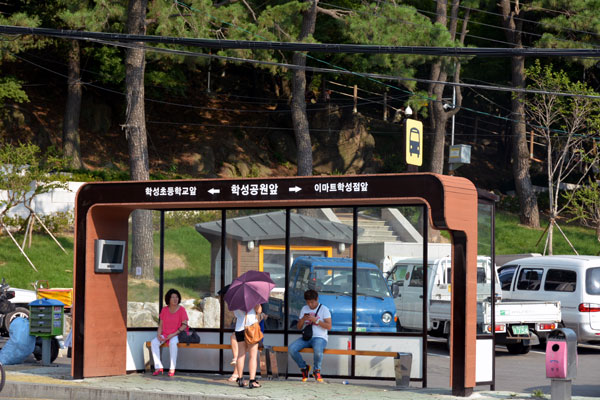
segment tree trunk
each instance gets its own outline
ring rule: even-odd
[[[303,69],[294,70],[292,86],[292,99],[291,104],[292,118],[297,148],[298,176],[308,176],[312,175],[312,148],[308,120],[306,112],[306,102],[305,98],[306,86],[306,75]],[[318,0],[312,0],[312,4],[310,8],[303,13],[302,29],[299,38],[299,42],[314,33],[316,22],[317,8]],[[306,66],[306,54],[297,51],[293,56],[293,65]]]
[[[512,128],[513,138],[512,143],[513,173],[516,190],[520,204],[520,223],[533,228],[539,228],[539,213],[536,195],[533,190],[529,170],[530,166],[529,153],[527,148],[526,127],[524,119],[525,109],[522,99],[522,94],[514,93],[511,103],[512,111]],[[501,0],[500,5],[503,16],[503,23],[506,30],[506,37],[508,41],[514,44],[516,48],[523,48],[521,32],[522,24],[521,20],[515,20],[514,17],[519,14],[519,2],[515,2],[515,11],[511,11],[511,0]],[[525,70],[523,57],[513,57],[511,61],[512,71],[512,86],[520,88],[525,87]]]
[[[429,96],[436,100],[431,101],[431,120],[432,128],[434,133],[430,165],[429,170],[434,173],[443,174],[445,157],[445,140],[447,123],[450,117],[456,113],[461,104],[462,97],[457,89],[457,97],[452,109],[448,111],[444,109],[442,100],[446,83],[431,83],[428,90]],[[430,75],[430,79],[434,81],[447,82],[448,76],[448,71],[440,59],[432,64]],[[447,12],[448,0],[437,0],[436,5],[436,23],[446,27],[448,23]],[[457,31],[458,12],[460,0],[453,0],[452,3],[449,31],[452,40],[455,40]],[[463,20],[463,31],[460,38],[460,42],[464,43],[468,18],[468,13]],[[454,75],[455,82],[459,80],[460,70],[460,64],[455,64],[456,69]]]
[[[552,219],[549,224],[548,232],[547,234],[548,236],[547,241],[548,245],[547,248],[547,254],[543,254],[546,255],[553,255],[553,230],[554,224]]]
[[[130,172],[132,180],[149,180],[149,166],[145,120],[144,93],[144,81],[145,59],[144,50],[135,48],[127,50],[126,59],[126,98],[127,102],[126,119],[124,127],[128,144],[130,160]],[[152,231],[152,216],[151,211],[143,210],[135,210],[132,216],[132,259],[130,273],[137,278],[154,280],[152,261],[153,252]],[[145,19],[147,4],[147,0],[129,0],[127,28],[129,34],[146,34]],[[136,43],[142,47],[142,42]]]
[[[554,223],[556,216],[555,197],[554,188],[552,182],[552,165],[554,165],[552,158],[552,147],[549,139],[546,147],[547,151],[547,183],[548,187],[549,213],[549,218],[548,241],[548,255],[553,255],[553,231]]]
[[[430,164],[430,172],[439,174],[443,174],[444,166],[445,139],[448,116],[444,109],[441,101],[434,101],[431,108],[432,112],[431,116],[434,128],[434,134],[432,152],[432,156]],[[436,99],[440,98],[441,99],[445,85],[441,84],[436,84],[433,93]]]
[[[79,124],[82,96],[82,90],[80,76],[80,49],[78,40],[72,40],[68,56],[68,78],[67,99],[64,118],[63,133],[63,152],[65,157],[69,159],[69,164],[71,168],[80,169],[84,167],[82,160],[80,148]]]

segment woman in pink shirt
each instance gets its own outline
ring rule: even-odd
[[[164,373],[160,355],[160,346],[165,342],[169,343],[170,361],[170,368],[168,376],[174,376],[176,364],[177,354],[178,334],[188,329],[188,316],[184,307],[180,306],[181,296],[179,292],[174,289],[170,289],[165,296],[165,302],[167,305],[161,311],[159,318],[160,320],[157,335],[151,342],[151,348],[155,366],[154,376]]]

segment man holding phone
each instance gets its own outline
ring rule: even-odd
[[[288,348],[288,352],[301,370],[302,374],[302,381],[307,382],[311,367],[305,362],[300,354],[301,350],[308,347],[313,348],[314,356],[314,369],[313,376],[317,382],[323,382],[321,375],[321,365],[323,357],[323,352],[327,344],[328,338],[328,332],[332,327],[331,314],[329,309],[318,302],[318,294],[315,290],[309,289],[304,294],[306,305],[301,309],[297,325],[297,329],[302,330],[307,329],[303,336],[292,343]]]

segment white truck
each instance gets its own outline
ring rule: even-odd
[[[491,283],[493,279],[495,283],[495,331],[497,344],[505,344],[511,354],[527,354],[532,345],[539,344],[540,339],[544,339],[550,331],[557,328],[561,320],[560,301],[501,301],[501,290],[495,270],[491,268],[490,257],[479,256],[477,268],[477,320],[478,334],[492,333],[492,322]],[[423,306],[423,264],[420,258],[398,260],[385,278],[392,289],[398,320],[398,330],[422,330],[423,324],[422,314]],[[451,261],[448,257],[428,261],[428,299],[427,304],[428,310],[427,331],[432,336],[449,338],[451,307]]]

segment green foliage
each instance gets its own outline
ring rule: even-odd
[[[579,183],[591,168],[600,158],[595,143],[600,131],[600,103],[597,99],[598,94],[583,82],[572,82],[565,70],[555,70],[551,64],[542,66],[538,59],[534,64],[526,69],[526,76],[529,81],[528,88],[543,92],[528,95],[523,98],[528,119],[547,148],[546,158],[548,179],[548,203],[551,216],[557,216],[565,209],[566,205],[559,205],[561,184],[570,180],[574,183]],[[559,96],[555,92],[567,92],[587,96]],[[583,174],[573,174],[576,168],[581,170]]]
[[[418,13],[415,8],[402,5],[395,5],[391,3],[377,4],[373,3],[363,6],[353,14],[346,19],[346,33],[351,43],[374,44],[385,46],[452,46],[453,44],[446,28],[432,23],[428,18]],[[431,58],[420,55],[366,54],[358,54],[345,57],[345,61],[350,62],[352,66],[351,69],[357,71],[370,71],[375,70],[379,72],[404,77],[414,77],[417,72],[417,67],[431,60]],[[402,85],[410,89],[415,89],[416,81],[401,81]]]
[[[217,210],[192,210],[188,211],[165,211],[165,226],[169,229],[175,229],[194,226],[198,223],[207,222],[218,220],[220,221],[221,217],[221,211]],[[155,230],[159,230],[160,226],[160,213],[156,212],[153,215],[153,225]]]
[[[600,28],[597,17],[600,12],[600,3],[596,1],[585,1],[577,0],[573,1],[559,0],[536,0],[526,6],[537,12],[543,12],[539,21],[544,31],[543,36],[537,41],[536,46],[547,48],[594,48]],[[597,62],[594,58],[564,58],[567,63],[577,62],[587,68],[594,67]]]
[[[563,195],[568,200],[570,200],[568,209],[574,216],[570,221],[580,220],[584,225],[593,228],[597,230],[597,238],[600,242],[600,184],[590,178],[587,185],[585,185],[574,191]]]
[[[6,100],[10,100],[16,103],[20,103],[29,102],[29,99],[26,93],[22,88],[22,84],[23,82],[13,77],[6,76],[1,78],[0,79],[0,107],[2,107]]]
[[[82,50],[83,55],[91,58],[92,61],[89,67],[94,72],[96,77],[103,83],[109,83],[118,84],[124,82],[125,76],[125,66],[123,60],[123,54],[121,49],[114,47],[103,46],[101,47],[87,47]]]
[[[65,172],[69,173],[71,181],[82,182],[110,181],[125,181],[131,179],[128,171],[121,170],[113,168],[112,169],[90,170],[82,170],[64,169]]]
[[[542,390],[541,389],[537,389],[533,391],[531,396],[533,397],[531,398],[541,399],[545,399],[545,396]]]
[[[45,193],[57,188],[67,188],[67,177],[62,174],[57,174],[53,172],[63,169],[66,161],[51,149],[43,155],[38,146],[31,144],[23,144],[13,145],[9,143],[0,143],[0,189],[7,191],[6,198],[0,199],[0,208],[4,208],[0,213],[0,222],[8,211],[15,206],[21,204],[29,207],[35,196]]]
[[[56,212],[49,215],[45,215],[39,216],[42,221],[47,228],[53,233],[67,233],[73,231],[74,223],[74,217],[73,212]],[[46,234],[45,230],[38,222],[34,226],[34,232],[42,234]]]

